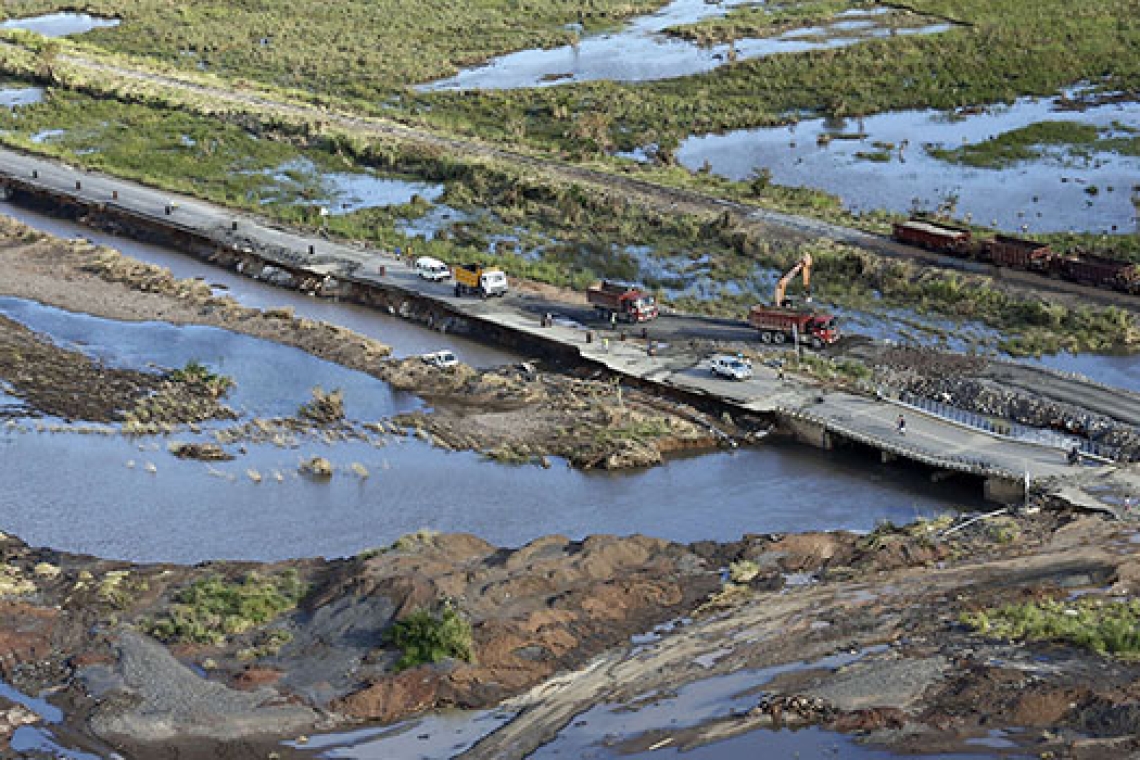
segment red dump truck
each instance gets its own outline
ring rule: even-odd
[[[615,318],[632,323],[649,321],[658,317],[658,309],[653,296],[633,285],[608,281],[604,281],[587,289],[587,301],[607,319]]]
[[[748,323],[759,331],[761,342],[781,344],[796,339],[817,349],[836,343],[841,335],[835,318],[831,315],[808,310],[781,308],[759,304],[752,307],[748,316]]]

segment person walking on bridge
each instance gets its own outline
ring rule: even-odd
[[[896,425],[898,434],[901,436],[905,436],[906,432],[906,420],[901,412],[898,416]]]

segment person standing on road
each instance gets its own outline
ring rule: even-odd
[[[906,421],[903,414],[899,413],[897,420],[897,431],[900,436],[905,436],[906,432]]]

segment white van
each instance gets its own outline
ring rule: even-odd
[[[430,257],[424,256],[416,259],[414,266],[418,276],[424,279],[437,282],[449,279],[451,275],[451,271],[447,264],[437,259]]]

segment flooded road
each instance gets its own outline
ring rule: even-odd
[[[1140,157],[1095,150],[1049,148],[1038,159],[1021,161],[1005,169],[982,168],[939,160],[927,148],[951,149],[981,143],[997,136],[1044,121],[1091,125],[1109,134],[1133,134],[1140,129],[1140,106],[1134,103],[1112,103],[1080,111],[1056,110],[1053,99],[1021,98],[1011,105],[993,105],[982,113],[960,116],[931,110],[895,112],[847,120],[810,119],[785,127],[744,130],[687,138],[677,151],[678,162],[693,172],[707,166],[716,175],[743,181],[762,169],[771,172],[772,181],[782,185],[811,187],[838,195],[852,212],[885,209],[898,212],[945,209],[959,218],[1013,232],[1099,232],[1123,234],[1137,231],[1138,215],[1134,202],[1140,169]]]

